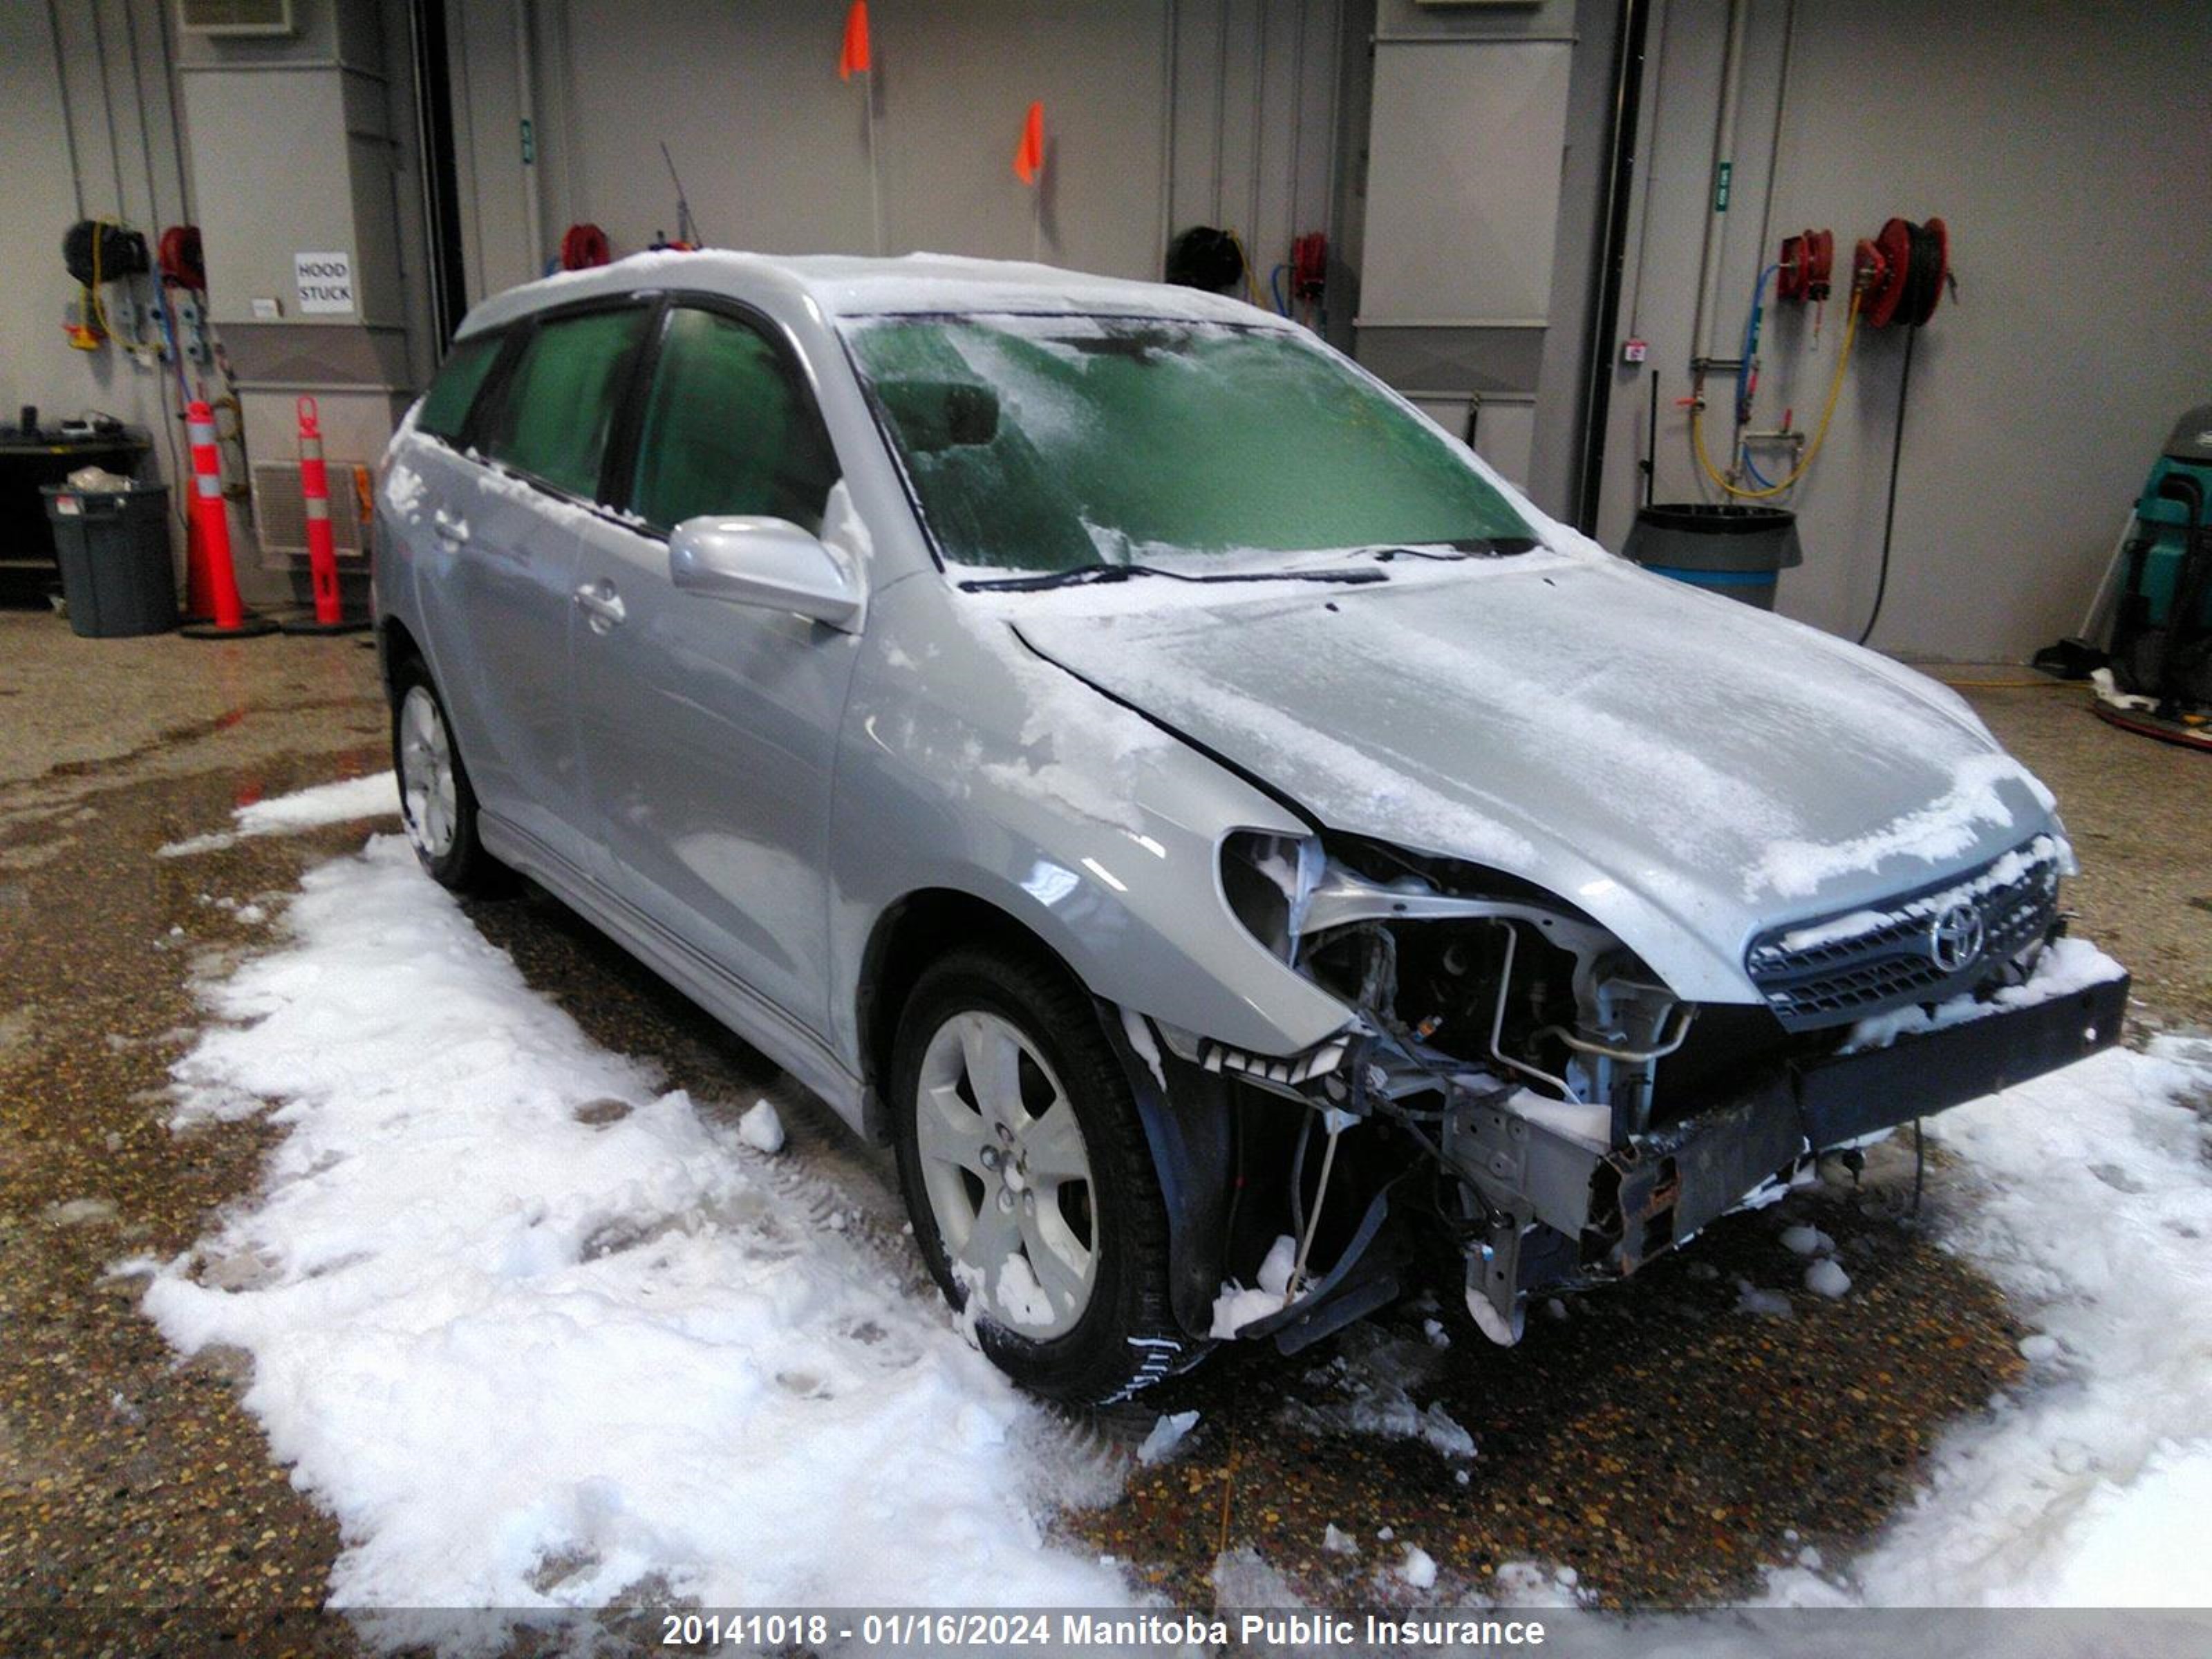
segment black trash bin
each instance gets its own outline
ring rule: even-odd
[[[125,490],[94,491],[46,485],[42,490],[62,576],[69,620],[76,634],[90,638],[142,635],[173,630],[179,619],[167,524],[168,495],[166,486],[134,486]]]
[[[1623,551],[1626,558],[1649,570],[1769,611],[1774,607],[1778,572],[1801,565],[1802,555],[1792,512],[1759,505],[1689,503],[1654,504],[1640,508]]]

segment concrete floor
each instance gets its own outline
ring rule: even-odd
[[[239,801],[386,765],[373,656],[357,639],[78,641],[52,617],[0,612],[0,980],[11,994],[0,1006],[0,1609],[215,1601],[252,1609],[317,1607],[337,1540],[329,1520],[293,1489],[238,1401],[238,1367],[217,1354],[179,1369],[108,1267],[124,1256],[182,1250],[222,1203],[252,1191],[273,1133],[252,1121],[174,1135],[162,1124],[162,1084],[198,1022],[190,985],[265,939],[218,901],[282,902],[307,865],[357,846],[366,824],[245,842],[199,860],[155,860],[160,844],[219,827]],[[1668,1260],[1563,1320],[1540,1322],[1510,1357],[1462,1341],[1431,1386],[1484,1443],[1478,1480],[1462,1487],[1430,1457],[1368,1438],[1318,1440],[1280,1427],[1286,1397],[1326,1404],[1333,1363],[1376,1342],[1419,1341],[1419,1317],[1400,1312],[1292,1362],[1238,1350],[1098,1426],[1109,1440],[1133,1439],[1158,1411],[1200,1407],[1206,1425],[1187,1456],[1138,1477],[1121,1502],[1065,1524],[1181,1596],[1201,1600],[1220,1542],[1255,1546],[1308,1595],[1363,1593],[1318,1547],[1324,1520],[1373,1531],[1419,1516],[1447,1570],[1475,1575],[1519,1556],[1571,1564],[1612,1603],[1725,1598],[1807,1540],[1839,1559],[1910,1493],[1919,1462],[1945,1425],[2016,1376],[2019,1328],[1991,1288],[1921,1231],[1899,1227],[1880,1181],[1862,1194],[1824,1194],[1820,1224],[1844,1241],[1858,1288],[1847,1306],[1808,1298],[1786,1328],[1733,1316],[1733,1274],[1771,1262],[1780,1212],[1723,1223],[1699,1246],[1718,1278]],[[2083,930],[2135,968],[2145,1022],[2212,1024],[2212,759],[2113,732],[2089,717],[2080,690],[2006,685],[1972,693],[1992,727],[2057,791],[2086,869],[2069,890]],[[672,1084],[708,1097],[772,1088],[800,1141],[857,1186],[883,1182],[882,1160],[857,1149],[767,1066],[547,900],[476,907],[478,925],[604,1043],[666,1059]],[[335,1620],[293,1626],[301,1650],[351,1651],[352,1632]]]

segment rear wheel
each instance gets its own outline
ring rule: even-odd
[[[424,665],[417,659],[400,664],[393,677],[392,746],[405,831],[425,869],[441,884],[457,892],[483,896],[505,890],[512,878],[484,849],[478,836],[478,805],[442,704]]]
[[[977,1340],[996,1364],[1022,1385],[1053,1398],[1091,1404],[1121,1397],[1188,1365],[1203,1348],[1182,1334],[1170,1312],[1166,1216],[1157,1171],[1126,1081],[1085,993],[1047,964],[990,951],[956,952],[924,974],[905,1007],[896,1045],[890,1095],[902,1185],[927,1263],[954,1307],[973,1312]]]

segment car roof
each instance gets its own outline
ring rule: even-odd
[[[556,305],[604,295],[671,287],[763,301],[780,297],[803,298],[828,316],[842,319],[884,314],[982,313],[1142,316],[1253,325],[1289,326],[1285,319],[1234,299],[1182,287],[1073,271],[1040,264],[920,253],[884,259],[839,255],[781,256],[708,249],[640,252],[602,267],[555,275],[494,295],[473,309],[459,331],[464,337]]]

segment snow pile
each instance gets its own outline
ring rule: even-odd
[[[1954,1431],[1937,1452],[1929,1487],[1838,1585],[1799,1568],[1776,1571],[1769,1589],[1778,1601],[1817,1604],[2124,1606],[2212,1604],[2212,1559],[2202,1549],[2203,1518],[2212,1498],[2212,1178],[2203,1106],[2212,1097],[2212,1041],[2160,1036],[2142,1055],[2118,1049],[1929,1120],[1929,1133],[1960,1156],[1936,1187],[1948,1243],[1983,1266],[2042,1328],[2021,1346],[2034,1367],[2017,1398],[1999,1400],[1987,1419]]]
[[[773,1156],[781,1152],[786,1143],[786,1133],[773,1103],[763,1098],[756,1101],[739,1120],[738,1128],[739,1138],[748,1146],[766,1155]]]
[[[1738,1294],[1736,1311],[1762,1317],[1789,1318],[1793,1316],[1793,1308],[1786,1295],[1771,1290],[1755,1286],[1747,1279],[1739,1278],[1736,1281]]]
[[[1805,1271],[1804,1284],[1807,1290],[1829,1299],[1839,1299],[1848,1294],[1852,1282],[1846,1270],[1832,1257],[1823,1257],[1810,1263]]]
[[[1813,1257],[1832,1255],[1835,1248],[1833,1240],[1829,1235],[1808,1224],[1799,1224],[1786,1228],[1779,1236],[1779,1242],[1792,1253],[1802,1256]]]
[[[410,524],[417,522],[425,489],[423,478],[403,460],[395,459],[387,471],[384,482],[385,503],[387,513]]]
[[[1403,1559],[1398,1570],[1398,1575],[1405,1583],[1417,1589],[1431,1589],[1436,1583],[1437,1573],[1437,1563],[1428,1553],[1417,1545],[1405,1545]]]
[[[1258,1270],[1256,1288],[1247,1288],[1235,1279],[1224,1282],[1214,1304],[1211,1335],[1222,1340],[1236,1337],[1243,1327],[1281,1311],[1287,1303],[1290,1281],[1296,1262],[1296,1241],[1287,1235],[1278,1236]]]
[[[479,935],[396,837],[309,873],[290,916],[292,942],[207,993],[222,1019],[175,1068],[185,1100],[260,1097],[285,1130],[260,1194],[184,1256],[153,1267],[144,1309],[181,1350],[234,1344],[253,1358],[246,1400],[298,1484],[334,1512],[348,1544],[332,1572],[331,1602],[349,1607],[596,1605],[648,1578],[711,1605],[1109,1604],[1127,1599],[1115,1572],[1046,1545],[1037,1518],[1090,1473],[1062,1431],[959,1339],[933,1292],[860,1231],[820,1224],[833,1194],[785,1163],[764,1163],[643,1065],[600,1050]]]
[[[1137,1455],[1139,1464],[1150,1467],[1166,1461],[1198,1422],[1200,1414],[1195,1409],[1158,1416],[1153,1427],[1139,1447]]]
[[[1806,897],[1838,877],[1874,870],[1894,859],[1912,859],[1933,865],[1972,850],[1984,825],[2002,829],[2015,822],[2016,810],[1999,787],[2006,783],[2025,790],[2046,811],[2056,805],[2048,790],[2010,756],[1972,753],[1955,763],[1952,787],[1939,799],[1862,836],[1838,843],[1784,839],[1774,843],[1743,878],[1747,899],[1768,890],[1782,897]]]
[[[169,858],[221,850],[246,838],[296,832],[319,826],[398,814],[400,804],[395,774],[386,771],[368,776],[324,784],[241,806],[234,812],[234,829],[167,844],[158,849],[158,856]]]
[[[1372,1326],[1348,1332],[1335,1359],[1308,1374],[1307,1381],[1322,1384],[1334,1397],[1318,1404],[1295,1399],[1285,1404],[1279,1420],[1294,1431],[1321,1435],[1367,1435],[1387,1439],[1421,1440],[1448,1462],[1465,1463],[1478,1455],[1475,1437],[1436,1401],[1423,1407],[1416,1405],[1410,1392],[1434,1376],[1442,1354],[1425,1336],[1419,1342],[1398,1339]]]
[[[2006,1011],[2064,997],[2120,976],[2125,971],[2118,963],[2087,940],[2069,937],[2057,939],[2040,954],[2026,983],[1997,990],[1985,1000],[1965,993],[1927,1010],[1916,1005],[1862,1020],[1852,1025],[1844,1047],[1845,1053],[1884,1048],[1902,1036],[1923,1034],[1984,1018]]]

